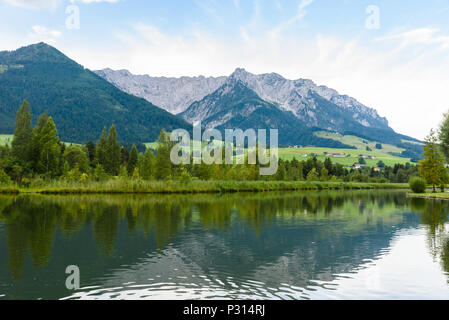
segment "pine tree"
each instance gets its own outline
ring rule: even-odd
[[[308,173],[307,177],[307,181],[318,181],[319,179],[318,174],[316,168],[312,168],[312,170]]]
[[[197,169],[198,174],[198,178],[201,180],[205,180],[206,181],[211,179],[213,174],[212,167],[212,166],[207,164],[202,161],[200,165],[199,165]]]
[[[137,149],[135,145],[133,145],[130,153],[127,165],[127,170],[129,175],[131,176],[133,173],[138,163],[138,153]]]
[[[320,173],[320,177],[321,181],[326,181],[328,180],[329,172],[325,167],[323,167]]]
[[[89,159],[89,163],[91,167],[94,167],[95,161],[96,151],[96,147],[94,142],[90,141],[86,144],[88,159]]]
[[[126,165],[128,163],[129,157],[129,153],[127,149],[125,148],[127,147],[122,146],[121,149],[121,161],[122,165]]]
[[[420,174],[429,184],[433,186],[433,192],[436,193],[436,187],[446,183],[448,179],[446,169],[444,165],[444,161],[439,151],[439,147],[437,143],[437,139],[433,130],[432,129],[429,135],[425,140],[424,151],[424,160],[419,161],[419,165],[418,169]]]
[[[104,126],[101,137],[97,143],[95,161],[95,165],[100,165],[104,168],[106,167],[107,163],[107,128],[105,127]]]
[[[170,157],[171,145],[167,135],[166,135],[165,131],[162,131],[158,140],[159,144],[157,149],[157,153],[155,163],[155,176],[157,180],[166,180],[171,178],[172,170],[172,165]]]
[[[328,157],[327,157],[324,162],[324,168],[327,170],[328,174],[333,174],[334,172],[332,162],[330,158]]]
[[[279,159],[278,164],[278,170],[275,176],[275,179],[279,181],[283,181],[286,179],[287,173],[285,162],[281,159]]]
[[[31,141],[32,141],[33,168],[36,173],[46,174],[49,176],[55,176],[60,174],[62,170],[60,166],[60,159],[61,150],[59,144],[56,127],[51,117],[50,117],[45,113],[39,117],[36,127],[33,129]]]
[[[30,110],[30,106],[28,102],[24,100],[17,113],[16,118],[16,127],[14,133],[14,137],[12,143],[12,155],[16,157],[23,166],[28,161],[29,161],[31,156],[30,151],[31,146],[32,128],[32,116]]]
[[[154,155],[152,151],[153,150],[147,149],[143,160],[142,166],[141,175],[144,180],[151,180],[154,176]]]
[[[449,162],[449,112],[445,114],[444,115],[444,119],[439,129],[439,139],[441,143],[441,149],[444,156],[447,162]]]
[[[113,124],[109,130],[108,140],[107,138],[106,155],[107,159],[105,167],[106,172],[111,175],[117,176],[120,170],[121,160],[121,148],[120,144],[117,140],[117,133],[114,125]]]

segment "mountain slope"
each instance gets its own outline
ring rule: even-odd
[[[314,130],[307,127],[303,121],[297,118],[289,111],[282,110],[275,104],[262,100],[258,95],[239,80],[230,79],[214,92],[201,100],[192,104],[187,110],[180,114],[182,118],[191,123],[201,122],[204,128],[215,128],[223,132],[226,129],[233,129],[238,128],[243,130],[252,129],[279,129],[279,140],[280,144],[305,144],[313,142],[316,145],[323,145],[335,147],[350,147],[339,142],[320,138],[314,135]]]
[[[295,114],[300,119],[304,120],[308,126],[314,126],[331,130],[342,130],[342,123],[344,123],[349,119],[355,121],[364,126],[368,127],[388,129],[388,121],[384,118],[380,117],[374,109],[366,107],[354,99],[345,95],[341,95],[336,91],[323,86],[317,86],[313,81],[305,79],[292,80],[288,80],[275,73],[256,75],[250,73],[243,69],[239,68],[229,77],[232,79],[240,80],[259,95],[264,100],[279,104],[280,107]]]
[[[151,77],[147,75],[134,75],[126,70],[115,71],[110,69],[104,69],[95,72],[104,79],[112,83],[120,89],[126,92],[145,99],[163,108],[173,114],[177,114],[183,111],[194,102],[200,100],[220,87],[226,81],[227,77],[220,77],[216,78],[210,77],[207,78],[202,76],[196,77],[166,78],[168,77]]]
[[[228,77],[209,78],[201,77],[161,78],[132,75],[128,70],[115,71],[108,69],[101,70],[96,73],[126,92],[146,99],[175,114],[183,112],[195,101],[199,101],[216,90],[228,80],[238,80],[254,91],[262,100],[277,104],[283,109],[291,112],[298,118],[304,121],[308,127],[317,127],[325,129],[341,131],[346,128],[345,121],[349,119],[356,122],[365,127],[389,129],[387,120],[379,116],[375,110],[365,106],[349,96],[341,95],[335,90],[322,86],[317,86],[313,81],[305,79],[289,80],[275,73],[256,75],[250,73],[243,69],[239,68]]]
[[[155,140],[162,129],[171,130],[175,128],[182,128],[189,129],[190,125],[184,121],[142,99],[121,91],[116,87],[94,73],[84,68],[54,48],[44,43],[40,43],[9,52],[0,52],[0,133],[11,133],[14,129],[15,113],[24,98],[30,102],[35,121],[37,116],[46,110],[54,118],[60,138],[66,141],[84,143],[90,140],[97,140],[104,126],[115,125],[120,139],[124,141],[143,142]]]
[[[209,78],[200,77],[195,78],[184,77],[180,78],[154,78],[146,76],[135,76],[125,70],[115,71],[108,69],[96,72],[118,87],[132,94],[143,97],[149,101],[158,101],[161,106],[172,112],[183,111],[179,113],[188,121],[192,122],[202,117],[207,110],[197,108],[198,115],[193,114],[195,108],[185,112],[190,107],[212,93],[226,82],[239,81],[254,92],[263,101],[274,104],[294,117],[302,121],[303,125],[311,129],[318,128],[343,134],[352,134],[385,143],[399,144],[402,139],[417,141],[416,139],[397,134],[389,127],[387,119],[379,116],[376,110],[365,106],[355,99],[324,86],[317,86],[313,81],[305,79],[289,80],[275,73],[256,75],[250,73],[243,69],[238,68],[229,77]],[[191,101],[196,101],[191,104],[187,103]]]

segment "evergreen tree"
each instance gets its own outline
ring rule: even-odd
[[[170,157],[171,144],[165,131],[162,131],[158,140],[159,144],[157,149],[157,153],[155,161],[155,178],[158,180],[166,180],[171,178],[172,170],[172,165]]]
[[[317,171],[314,167],[308,174],[307,177],[307,181],[318,181],[319,179]]]
[[[201,180],[209,180],[211,179],[213,174],[212,167],[212,166],[207,164],[202,161],[202,162],[198,167],[197,169],[198,177]]]
[[[445,114],[444,115],[444,119],[440,126],[439,131],[439,138],[441,146],[441,150],[446,160],[446,162],[449,162],[449,112]]]
[[[332,162],[330,158],[328,156],[325,160],[324,164],[324,168],[327,170],[328,174],[334,174],[334,170]]]
[[[63,157],[63,161],[67,163],[68,164],[70,169],[74,169],[76,165],[82,173],[85,173],[89,172],[90,164],[89,158],[87,152],[88,152],[88,148],[77,146],[72,145],[65,149]]]
[[[287,173],[285,161],[284,161],[281,159],[279,159],[278,164],[278,170],[275,176],[275,180],[279,181],[283,181],[286,179]]]
[[[151,149],[147,149],[143,160],[141,172],[141,175],[144,180],[151,180],[154,176],[154,155]]]
[[[55,176],[61,174],[60,159],[61,152],[56,127],[51,117],[50,117],[45,113],[39,117],[38,122],[32,133],[32,159],[34,172],[51,176]]]
[[[324,167],[323,167],[320,173],[320,177],[321,181],[327,181],[329,177],[329,171]]]
[[[89,163],[91,167],[94,167],[95,158],[96,154],[96,147],[94,142],[90,141],[86,144],[87,151],[87,155],[89,160]]]
[[[433,192],[436,192],[436,187],[446,183],[448,179],[447,178],[447,173],[446,169],[444,165],[444,161],[439,151],[439,147],[437,143],[437,139],[433,130],[432,129],[429,135],[425,140],[424,151],[424,159],[419,162],[419,167],[418,167],[420,175],[431,185],[433,186]]]
[[[16,119],[16,127],[14,132],[14,136],[12,142],[12,155],[16,157],[23,166],[26,162],[30,160],[30,153],[32,132],[32,117],[29,104],[25,99],[17,112]]]
[[[120,144],[117,139],[117,133],[114,125],[113,124],[109,130],[109,133],[107,141],[106,153],[107,159],[105,169],[107,173],[113,176],[117,176],[120,170],[121,160],[121,148]]]
[[[95,165],[101,165],[103,169],[106,167],[107,163],[107,129],[108,128],[104,127],[100,138],[98,142],[97,143],[95,161]]]
[[[129,153],[126,147],[122,146],[121,151],[121,161],[122,165],[126,165],[128,163],[129,157]]]
[[[135,145],[133,145],[130,153],[127,165],[127,170],[129,175],[131,176],[133,173],[138,163],[138,153],[137,149]]]

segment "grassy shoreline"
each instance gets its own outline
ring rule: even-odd
[[[367,183],[345,182],[304,182],[268,181],[195,181],[185,184],[177,181],[171,182],[154,181],[150,182],[146,181],[133,181],[111,180],[106,182],[71,183],[58,181],[56,182],[50,182],[42,186],[22,187],[14,186],[4,187],[0,187],[0,194],[111,194],[187,194],[210,193],[264,192],[279,191],[333,190],[352,190],[375,189],[405,189],[409,186],[407,184],[387,183]]]
[[[449,200],[449,193],[420,193],[422,194],[414,193],[409,193],[408,192],[407,197],[412,198],[435,199],[446,200]]]

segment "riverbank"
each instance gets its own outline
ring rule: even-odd
[[[193,181],[189,183],[154,181],[125,181],[117,179],[104,182],[99,182],[73,183],[60,181],[50,182],[44,185],[27,187],[12,186],[6,187],[0,187],[0,193],[7,194],[185,194],[208,193],[262,192],[279,191],[323,190],[344,190],[383,189],[405,189],[409,186],[407,184],[385,183],[366,183],[344,182],[306,182],[302,181],[298,182],[276,181]]]
[[[449,193],[420,193],[422,194],[414,193],[409,193],[408,192],[407,197],[411,198],[415,198],[434,199],[449,200]]]

